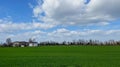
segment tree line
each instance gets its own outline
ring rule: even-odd
[[[69,41],[65,41],[58,43],[60,42],[51,41],[41,42],[37,45],[42,46],[59,46],[63,45],[68,46],[73,46],[71,45],[80,46],[78,45],[83,46],[120,46],[120,41],[116,41],[112,40],[106,41],[102,42],[104,41],[95,40],[91,40],[93,39],[87,40],[80,39],[78,40],[74,40],[70,42]]]
[[[91,40],[78,39],[80,40],[67,41],[59,42],[51,41],[47,41],[38,43],[38,46],[73,46],[71,45],[76,46],[120,46],[120,41],[111,40],[105,41],[94,40],[90,39]],[[0,46],[3,47],[11,47],[10,44],[11,46],[12,42],[10,38],[8,38],[7,40],[6,38],[6,43],[1,44],[3,43],[1,43]],[[29,41],[31,41],[30,38]]]

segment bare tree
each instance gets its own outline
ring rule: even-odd
[[[7,38],[6,40],[6,44],[9,45],[13,42],[12,41],[11,38]]]
[[[33,42],[33,39],[31,38],[30,37],[29,42]]]

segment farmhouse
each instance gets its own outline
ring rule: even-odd
[[[32,47],[38,46],[38,43],[36,42],[31,42],[19,41],[15,41],[17,42],[13,42],[11,46],[16,47],[29,47],[27,46]]]
[[[38,46],[38,43],[36,42],[29,42],[29,45],[30,47],[35,46],[33,47]]]
[[[17,42],[13,42],[12,45],[14,47],[24,47],[29,45],[29,43],[24,41],[15,41]]]

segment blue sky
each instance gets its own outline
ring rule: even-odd
[[[119,15],[120,10],[119,3],[120,1],[116,0],[116,1],[111,0],[109,1],[99,0],[101,1],[95,0],[42,0],[1,0],[0,3],[0,42],[5,42],[6,38],[10,38],[14,41],[18,40],[22,41],[23,40],[27,41],[30,38],[35,38],[37,42],[38,41],[47,41],[51,40],[56,41],[65,41],[63,40],[71,41],[75,39],[94,39],[101,40],[103,41],[112,39],[116,40],[120,40],[120,13]],[[111,4],[113,5],[106,5],[106,3]]]
[[[35,1],[33,0],[1,0],[0,5],[0,18],[4,18],[8,16],[10,16],[13,21],[17,22],[21,22],[28,21],[26,22],[31,21],[33,20],[31,20],[32,18],[32,10],[29,6],[28,3],[32,3],[35,4]]]

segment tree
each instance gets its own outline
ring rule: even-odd
[[[35,39],[30,38],[29,41],[30,42],[35,42]]]
[[[11,38],[7,38],[6,40],[6,44],[9,45],[13,42],[12,41]]]

